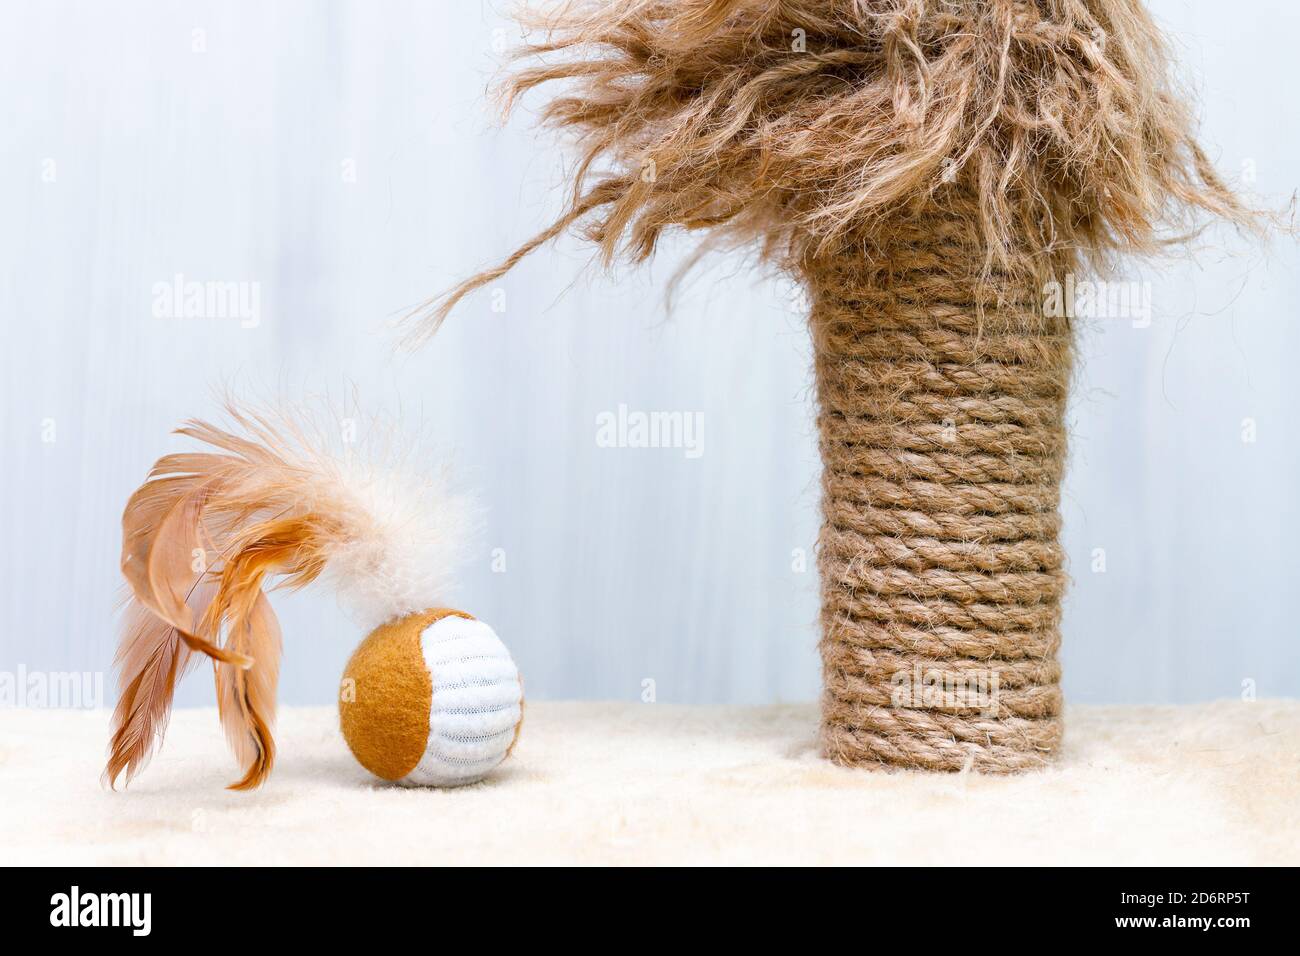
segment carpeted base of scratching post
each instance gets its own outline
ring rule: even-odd
[[[969,217],[921,221],[881,255],[843,257],[809,266],[823,480],[824,522],[820,538],[824,677],[823,738],[828,756],[840,762],[945,770],[1016,771],[1037,767],[1056,750],[1062,734],[1058,662],[1060,600],[1065,586],[1057,509],[1066,442],[1063,415],[1070,371],[1071,337],[1067,321],[1043,317],[1039,292],[1020,283],[979,277],[978,240]]]

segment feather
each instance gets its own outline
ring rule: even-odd
[[[171,454],[158,460],[144,485],[131,496],[123,515],[122,571],[130,592],[117,659],[120,692],[105,779],[111,784],[124,773],[128,782],[140,771],[165,727],[176,682],[198,652],[213,660],[221,721],[244,774],[231,788],[248,790],[263,783],[273,766],[275,747],[272,735],[281,646],[280,627],[265,593],[270,583],[295,589],[311,583],[329,569],[342,598],[368,627],[439,604],[474,517],[464,498],[451,494],[437,475],[412,471],[409,456],[393,456],[390,444],[333,445],[329,433],[298,413],[262,414],[227,405],[233,431],[195,419],[176,431],[216,450]]]
[[[206,553],[199,525],[204,505],[216,482],[199,483],[187,477],[170,477],[148,483],[133,496],[124,513],[123,526],[122,572],[137,601],[176,631],[178,637],[192,648],[219,660],[245,667],[252,663],[248,659],[232,655],[203,639],[196,630],[193,612],[185,599],[206,570]]]
[[[127,783],[142,770],[155,743],[160,741],[169,715],[175,682],[195,660],[190,647],[182,641],[173,625],[152,613],[139,602],[131,602],[126,609],[122,637],[116,660],[120,678],[119,697],[113,718],[114,732],[111,744],[111,756],[104,773],[104,782],[111,786],[124,773]],[[198,587],[196,603],[207,602],[213,586],[206,582]]]
[[[272,768],[275,751],[272,735],[281,648],[281,636],[278,622],[264,593],[258,588],[248,612],[230,626],[230,642],[259,663],[248,670],[216,662],[215,673],[220,716],[230,744],[240,764],[247,768],[243,778],[229,787],[235,790],[249,790],[261,785]]]

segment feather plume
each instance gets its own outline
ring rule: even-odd
[[[113,718],[114,732],[110,746],[111,756],[104,776],[109,783],[125,772],[128,781],[142,770],[155,743],[161,741],[168,718],[175,682],[198,660],[173,626],[150,611],[141,603],[132,601],[125,610],[122,637],[115,661],[120,677],[119,697]],[[212,586],[205,582],[201,587],[205,590],[194,601],[200,603],[210,599]]]
[[[213,449],[165,456],[154,465],[145,484],[132,495],[123,514],[122,571],[130,592],[117,659],[120,692],[105,779],[111,784],[124,774],[128,782],[142,769],[165,727],[176,682],[201,653],[213,661],[221,721],[244,774],[232,790],[260,786],[272,768],[275,750],[272,732],[281,645],[280,627],[265,593],[269,586],[300,588],[329,572],[340,596],[367,628],[439,604],[474,521],[469,501],[448,491],[443,475],[412,470],[410,456],[394,454],[390,428],[372,428],[371,440],[349,446],[299,413],[261,414],[228,403],[229,429],[194,420],[176,431]]]

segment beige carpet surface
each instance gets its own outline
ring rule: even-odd
[[[1012,778],[846,770],[817,757],[815,707],[710,708],[651,704],[531,703],[517,754],[484,783],[454,791],[405,790],[377,783],[351,760],[331,709],[285,709],[280,716],[278,765],[267,787],[247,795],[223,790],[236,775],[213,710],[177,711],[162,749],[128,791],[110,792],[98,784],[109,724],[107,712],[0,710],[0,858],[4,863],[113,864],[839,863],[848,864],[1300,864],[1300,701],[1262,701],[1175,708],[1072,708],[1067,715],[1067,746],[1059,765],[1040,773]]]

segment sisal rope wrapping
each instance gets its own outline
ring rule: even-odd
[[[823,525],[818,546],[822,585],[823,741],[826,754],[839,762],[898,765],[936,770],[1018,771],[1039,765],[1057,748],[1062,734],[1058,662],[1060,600],[1066,584],[1057,510],[1066,439],[1063,414],[1070,372],[1071,336],[1066,320],[1043,317],[1039,290],[979,276],[968,226],[941,218],[900,234],[900,244],[878,256],[849,255],[805,269],[810,288],[823,474]]]

